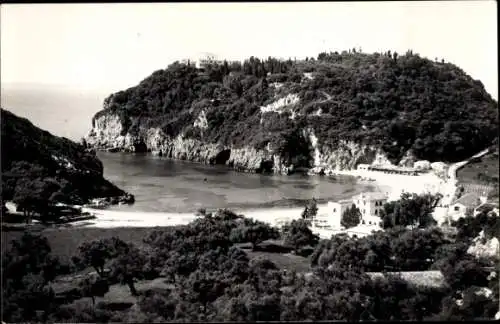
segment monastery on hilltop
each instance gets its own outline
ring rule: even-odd
[[[204,69],[209,65],[217,64],[218,65],[223,65],[225,60],[229,65],[236,61],[228,60],[226,60],[219,58],[219,56],[213,53],[205,52],[202,53],[199,53],[195,58],[183,59],[180,63],[187,64],[191,64],[196,66],[196,68],[200,69]]]

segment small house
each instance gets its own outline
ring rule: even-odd
[[[370,170],[370,165],[368,164],[358,164],[357,166],[357,170],[362,171],[366,171]]]
[[[425,160],[420,160],[415,162],[413,167],[418,170],[426,170],[424,171],[431,169],[431,165],[429,161]]]
[[[464,216],[469,213],[473,214],[475,209],[482,204],[481,203],[480,196],[474,193],[468,193],[453,202],[450,206],[449,212],[454,220]]]

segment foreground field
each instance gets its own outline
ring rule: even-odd
[[[157,230],[164,228],[164,227],[137,228],[127,227],[121,228],[75,228],[45,229],[37,232],[45,236],[48,240],[52,249],[52,253],[63,261],[69,262],[72,256],[76,255],[78,248],[82,243],[105,238],[110,238],[115,236],[128,243],[132,243],[139,247],[145,247],[143,240],[151,232]],[[251,251],[249,244],[236,244],[240,247],[246,250],[250,258],[266,257],[272,261],[281,269],[294,270],[298,272],[306,272],[310,270],[310,262],[308,258],[288,253],[287,249],[281,245],[281,241],[270,241],[260,244],[260,251]],[[6,251],[12,240],[20,238],[24,232],[21,231],[2,231],[2,254]],[[283,252],[270,252],[271,249],[277,246],[282,248]]]

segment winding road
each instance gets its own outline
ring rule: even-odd
[[[442,202],[442,206],[449,206],[453,201],[457,187],[458,182],[457,175],[457,170],[469,163],[473,159],[481,157],[489,152],[489,148],[474,155],[466,160],[455,163],[450,165],[447,172],[447,180],[445,186],[445,193]]]

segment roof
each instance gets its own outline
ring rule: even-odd
[[[396,171],[411,172],[418,171],[416,168],[399,166],[387,165],[380,165],[375,164],[370,166],[371,168],[376,169],[392,171]]]
[[[480,201],[479,197],[477,194],[473,193],[467,193],[452,203],[452,205],[459,204],[461,204],[465,206],[470,208],[474,208],[481,204]]]
[[[386,278],[389,276],[394,275],[400,277],[405,281],[409,283],[413,284],[417,286],[436,287],[441,287],[445,285],[445,279],[441,271],[404,271],[400,272],[387,272],[384,276],[384,273],[380,272],[367,272],[366,274],[373,280],[377,278]]]
[[[352,198],[360,197],[362,195],[368,199],[371,200],[378,200],[387,199],[387,195],[385,193],[379,192],[364,192],[366,193],[362,193]]]
[[[495,203],[487,202],[481,205],[476,208],[477,211],[492,210],[499,207],[498,203]]]
[[[350,199],[341,199],[343,200],[333,201],[329,201],[328,204],[337,204],[344,205],[348,204],[350,205],[354,202]]]

